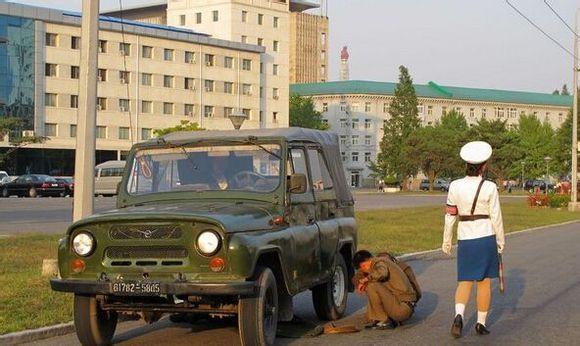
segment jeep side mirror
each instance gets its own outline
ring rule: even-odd
[[[288,192],[296,194],[302,194],[306,192],[307,190],[307,178],[305,174],[297,173],[296,173],[289,176],[288,191]]]

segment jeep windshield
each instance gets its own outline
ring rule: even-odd
[[[279,145],[271,144],[247,144],[229,145],[195,146],[182,146],[167,148],[145,149],[137,151],[132,162],[130,175],[127,181],[127,191],[132,195],[142,195],[163,192],[186,191],[245,191],[265,193],[274,191],[280,185],[281,159],[281,150]]]

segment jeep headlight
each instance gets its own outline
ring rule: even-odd
[[[72,243],[72,247],[75,253],[80,256],[86,256],[90,255],[93,251],[95,246],[95,241],[93,236],[89,232],[82,231],[74,236]]]
[[[211,256],[218,252],[221,246],[221,240],[219,235],[213,231],[209,230],[201,232],[197,238],[197,247],[201,254],[207,256]]]

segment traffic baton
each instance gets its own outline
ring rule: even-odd
[[[503,294],[505,290],[504,273],[504,268],[503,263],[502,254],[498,254],[499,275],[499,292]]]

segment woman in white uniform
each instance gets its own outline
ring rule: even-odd
[[[458,219],[457,237],[458,241],[457,260],[457,276],[458,284],[455,296],[455,316],[451,330],[451,334],[456,338],[461,337],[465,308],[468,302],[475,281],[477,288],[477,323],[475,327],[477,334],[482,335],[490,334],[486,324],[486,319],[491,303],[491,279],[498,277],[498,252],[502,254],[505,244],[503,225],[498,190],[495,183],[485,180],[484,176],[492,150],[491,146],[485,142],[478,141],[469,143],[463,146],[460,152],[460,157],[467,163],[466,170],[466,177],[454,181],[450,184],[447,201],[442,249],[445,254],[450,255],[452,247],[453,226]]]

